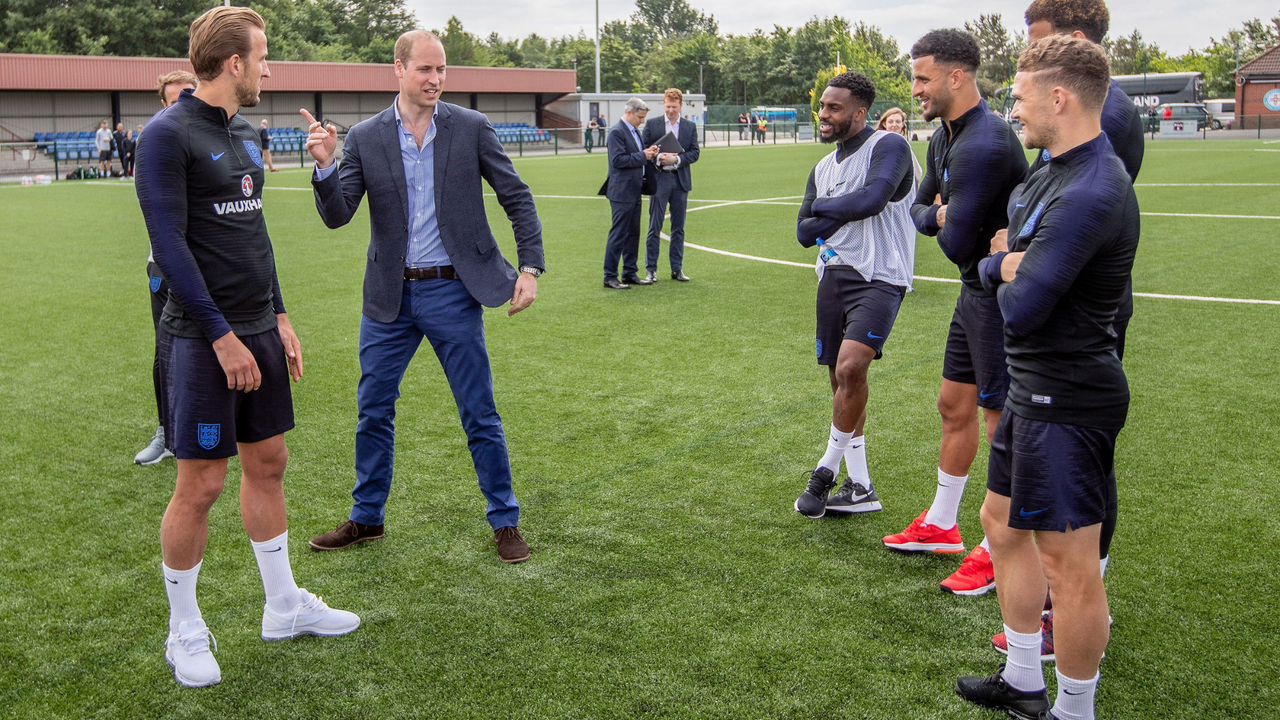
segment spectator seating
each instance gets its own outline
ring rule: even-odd
[[[500,142],[507,144],[521,143],[525,144],[548,143],[552,142],[552,136],[550,132],[531,126],[526,123],[495,123],[493,126],[498,135]]]

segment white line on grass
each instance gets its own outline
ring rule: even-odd
[[[1280,305],[1280,300],[1250,299],[1134,292],[1134,296],[1147,298],[1243,304]],[[763,257],[733,252],[687,242],[686,247],[724,256],[772,264],[812,269],[812,264]],[[712,203],[688,209],[689,213],[704,210],[737,205],[763,204],[782,205],[797,205],[778,201],[794,199],[801,196],[783,196],[750,200],[690,200],[694,202]],[[1249,219],[1267,219],[1280,220],[1279,216],[1223,215],[1168,213],[1140,213],[1144,215],[1183,217]],[[537,198],[599,200],[604,196],[533,195]],[[927,282],[960,283],[958,279],[914,275],[913,279]],[[132,183],[122,183],[95,181],[87,181],[81,184],[91,185],[131,187]],[[311,191],[311,188],[269,186],[265,189],[279,190]],[[661,232],[661,237],[669,242],[670,236]]]
[[[1280,183],[1135,183],[1134,187],[1269,187],[1280,186]]]
[[[1141,212],[1140,215],[1145,216],[1177,217],[1190,218],[1250,219],[1269,220],[1280,220],[1280,216],[1250,215],[1224,214],[1201,214],[1179,213],[1147,212]]]

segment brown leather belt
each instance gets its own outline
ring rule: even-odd
[[[454,267],[450,265],[438,266],[415,268],[406,267],[404,270],[404,279],[411,281],[431,279],[437,279],[435,278],[454,280],[459,279]]]

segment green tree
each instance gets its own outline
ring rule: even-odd
[[[718,24],[712,15],[705,15],[691,6],[686,0],[636,0],[636,10],[631,17],[632,24],[651,29],[659,39],[703,34],[718,35]]]
[[[964,29],[976,38],[981,52],[982,60],[977,72],[977,78],[979,89],[983,97],[990,98],[997,90],[1010,84],[1016,71],[1017,59],[1025,42],[1022,32],[1011,33],[1005,28],[1001,14],[981,14],[977,20],[965,23]]]
[[[722,102],[749,104],[755,99],[761,98],[766,85],[770,67],[770,37],[759,30],[750,35],[739,36],[729,35],[721,44],[720,53],[715,63],[715,83],[708,85],[708,96]]]
[[[455,16],[450,16],[443,31],[433,31],[440,39],[445,51],[448,64],[458,66],[493,66],[497,61],[490,52],[487,46],[478,38],[464,29],[460,20]]]

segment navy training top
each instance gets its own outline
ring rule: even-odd
[[[1144,118],[1130,98],[1113,78],[1102,110],[1101,121],[1102,131],[1107,137],[1113,150],[1123,163],[1132,182],[1136,182],[1144,156]],[[1128,321],[1133,315],[1132,287],[1130,283],[1116,319],[1118,323]],[[1048,163],[1048,150],[1037,155],[1030,169],[1032,174]],[[1016,190],[1014,197],[1021,193]]]
[[[978,262],[990,253],[990,241],[997,231],[1008,226],[1008,204],[1010,195],[1027,177],[1028,165],[1022,145],[1005,120],[992,112],[984,99],[976,106],[933,133],[929,142],[925,171],[911,213],[918,232],[935,237],[942,251],[959,268],[964,288],[976,295],[989,296],[978,276]],[[945,226],[939,228],[937,221],[938,206],[934,201],[938,195],[947,209]]]
[[[1030,179],[1010,218],[1010,251],[1025,252],[1013,282],[1003,283],[999,267],[1007,253],[999,252],[980,262],[981,279],[989,291],[996,292],[1005,325],[1005,347],[1010,378],[1006,407],[1024,418],[1104,429],[1121,429],[1125,422],[1130,396],[1126,378],[1116,351],[1116,336],[1112,326],[1129,282],[1140,233],[1139,209],[1130,178],[1104,133],[1053,159]]]
[[[267,331],[277,326],[276,314],[285,312],[276,275],[273,251],[262,213],[263,163],[256,129],[238,114],[228,119],[224,109],[207,104],[185,89],[175,104],[155,115],[138,146],[135,185],[156,262],[169,286],[170,297],[159,322],[162,329],[177,337],[204,337],[212,342],[232,331],[241,337]]]

